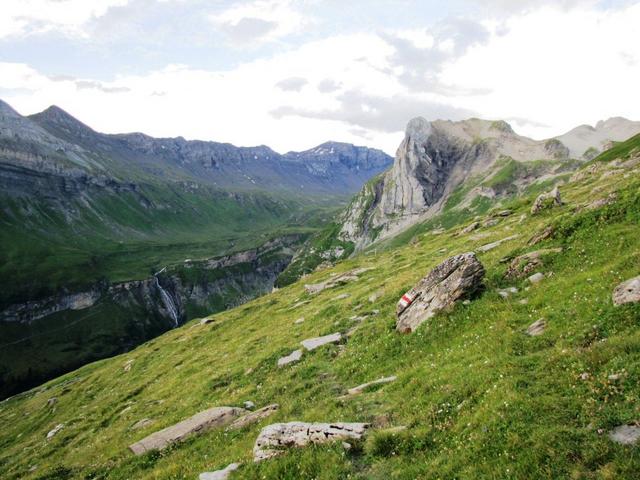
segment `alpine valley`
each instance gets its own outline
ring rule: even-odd
[[[270,291],[303,239],[323,225],[367,181],[390,166],[392,159],[381,151],[330,142],[304,152],[277,153],[267,147],[240,148],[222,143],[151,138],[143,134],[106,135],[96,132],[56,106],[26,118],[0,100],[0,397],[5,397],[88,362],[123,352],[195,317],[232,307]]]
[[[640,123],[615,117],[542,141],[519,136],[506,121],[411,119],[394,160],[375,150],[330,142],[305,152],[280,155],[265,147],[239,148],[227,144],[97,133],[55,107],[25,118],[3,103],[0,120],[2,201],[2,313],[0,318],[4,396],[38,385],[0,402],[0,477],[8,479],[371,479],[593,479],[636,478],[640,467],[640,178]]]

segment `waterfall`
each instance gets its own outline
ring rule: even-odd
[[[162,299],[166,309],[168,310],[172,319],[174,323],[174,328],[178,326],[178,316],[177,309],[174,302],[172,298],[160,284],[158,277],[154,275],[156,285],[160,291]]]

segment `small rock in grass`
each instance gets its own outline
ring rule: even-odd
[[[154,420],[147,418],[145,418],[141,420],[132,425],[131,429],[134,430],[138,430],[150,425],[155,422],[154,421]]]
[[[620,444],[625,445],[633,445],[637,443],[640,438],[640,427],[636,425],[622,425],[613,429],[609,434],[609,438],[613,441]]]
[[[299,318],[293,323],[297,325],[298,325],[303,323],[305,320],[304,316]]]
[[[232,463],[223,469],[218,471],[201,473],[199,476],[199,480],[226,480],[233,471],[237,470],[241,465],[237,463]]]
[[[543,273],[539,272],[535,274],[534,274],[529,277],[528,276],[528,281],[533,284],[535,284],[539,283],[545,278]]]
[[[637,276],[626,281],[618,285],[614,290],[612,297],[614,305],[618,306],[623,304],[640,302],[640,276]]]
[[[505,289],[498,289],[498,293],[502,298],[506,299],[510,296],[514,294],[518,293],[518,289],[514,287],[509,287]]]
[[[64,428],[64,424],[58,424],[51,430],[47,433],[46,438],[48,440],[50,440],[52,438],[60,431]]]
[[[287,365],[291,363],[298,362],[302,357],[303,351],[301,350],[295,350],[290,354],[284,357],[281,357],[278,361],[276,366],[281,367]]]
[[[339,295],[335,297],[334,296],[334,300],[342,300],[350,297],[350,294],[346,293]]]
[[[280,405],[276,404],[272,404],[242,416],[233,421],[226,430],[235,430],[240,429],[258,422],[278,411]]]
[[[584,381],[588,380],[590,378],[590,374],[588,372],[584,372],[580,375],[580,379]]]
[[[546,323],[544,319],[540,319],[533,323],[527,328],[526,333],[530,336],[538,336],[542,334],[545,330],[546,328]]]
[[[390,377],[385,377],[372,381],[359,385],[359,386],[348,389],[347,393],[350,395],[357,395],[361,393],[369,388],[373,386],[394,382],[398,378],[395,376],[388,376]]]
[[[243,404],[245,409],[250,410],[254,409],[255,407],[255,403],[252,401],[245,401]]]

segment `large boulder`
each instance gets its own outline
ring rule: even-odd
[[[612,297],[614,305],[618,306],[623,304],[630,303],[640,302],[640,276],[637,276],[626,281],[618,285],[614,290]]]
[[[129,447],[134,454],[139,455],[151,450],[161,450],[173,443],[179,442],[193,434],[198,434],[213,428],[225,426],[230,423],[239,416],[249,413],[246,409],[231,407],[214,407],[199,413],[174,425],[154,433],[131,445]]]
[[[254,455],[254,461],[258,462],[281,454],[285,449],[306,446],[310,444],[319,444],[337,441],[362,438],[370,425],[365,423],[316,423],[290,422],[273,424],[263,428],[256,440],[253,451]]]
[[[439,312],[450,307],[457,301],[468,297],[480,289],[485,272],[484,268],[473,251],[448,258],[434,269],[415,286],[403,295],[397,305],[396,312],[397,316],[396,329],[401,332],[406,333],[414,331],[419,325]]]

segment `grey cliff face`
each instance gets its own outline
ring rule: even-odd
[[[603,147],[604,139],[625,139],[640,131],[640,123],[619,118],[609,119],[585,130],[584,126],[556,138],[537,141],[516,134],[506,122],[471,119],[459,122],[443,121],[429,121],[419,116],[408,123],[405,136],[397,151],[392,168],[365,186],[344,213],[339,239],[354,243],[357,251],[376,241],[391,237],[414,224],[432,217],[441,211],[450,194],[460,185],[475,175],[486,175],[501,161],[513,161],[524,163],[538,160],[567,161],[579,150],[581,154],[586,149],[598,150]],[[492,198],[496,196],[496,191],[480,186],[474,192]],[[535,178],[524,178],[521,183],[535,181]],[[549,173],[557,174],[560,168]]]

